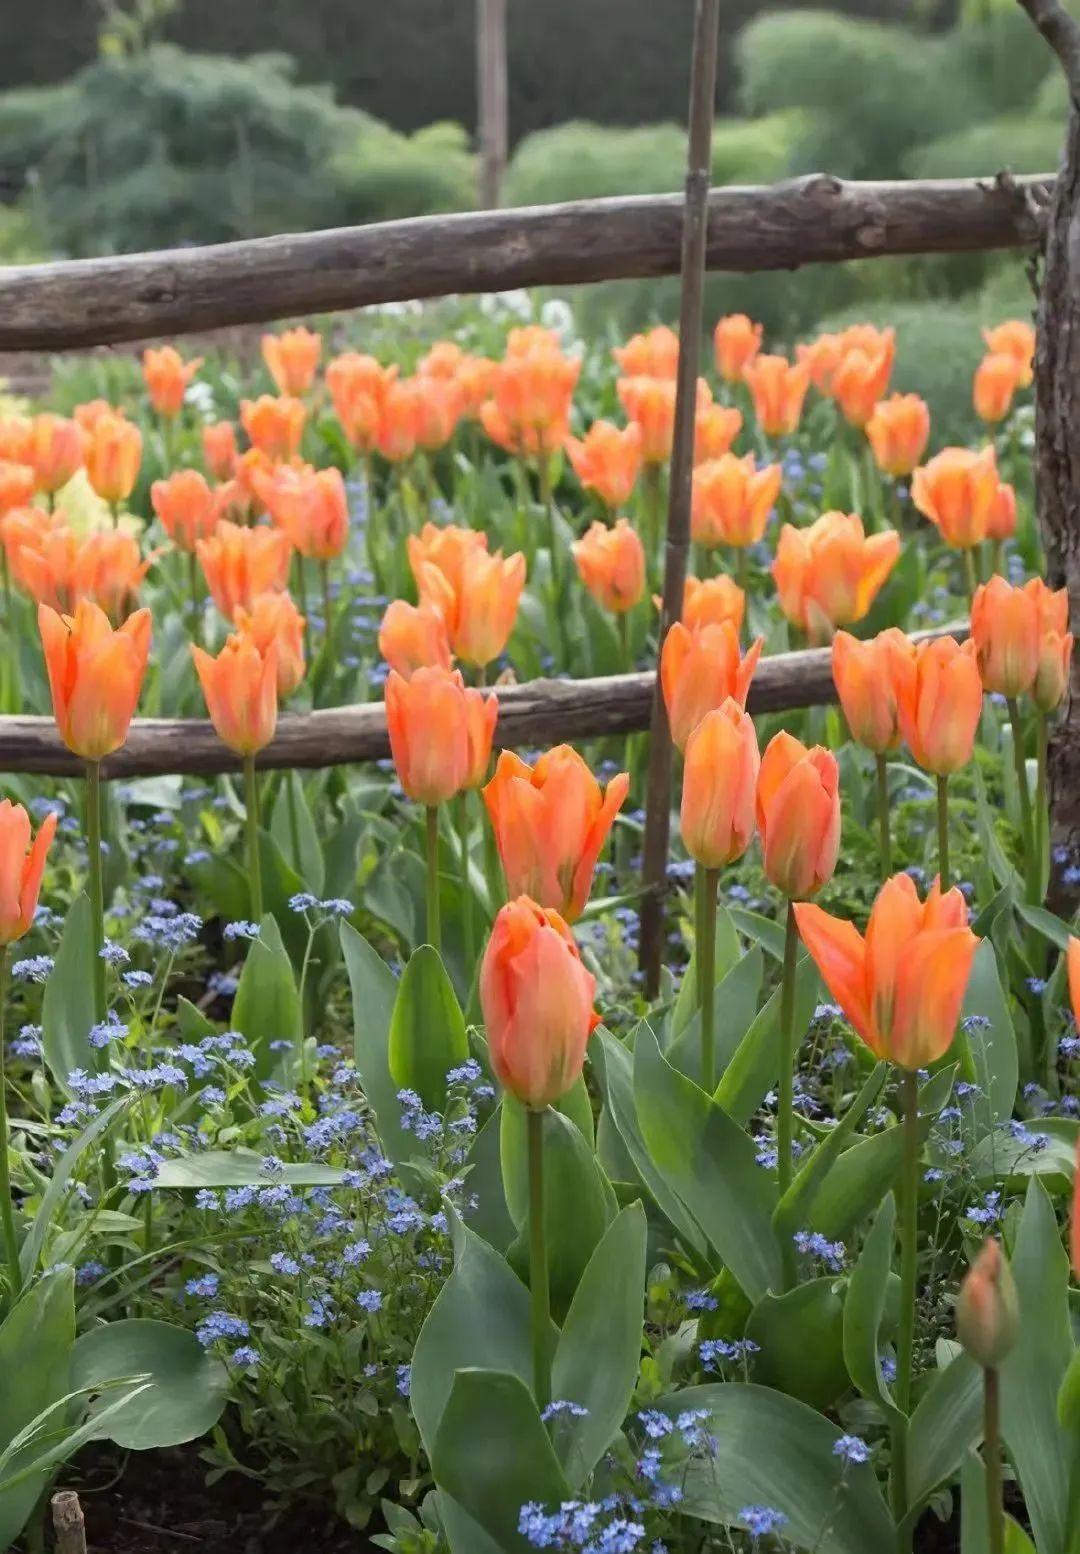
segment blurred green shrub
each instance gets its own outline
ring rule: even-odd
[[[1060,158],[1064,125],[1052,119],[1016,114],[992,119],[912,149],[904,160],[904,174],[916,178],[964,177],[990,174],[1004,168],[1018,174],[1053,172]]]
[[[338,154],[331,170],[337,189],[338,213],[332,218],[335,222],[356,223],[467,209],[476,203],[476,165],[464,128],[451,122],[427,126],[408,137],[373,123]]]

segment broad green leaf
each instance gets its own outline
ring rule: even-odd
[[[880,1330],[887,1302],[891,1272],[895,1218],[895,1199],[889,1193],[880,1207],[851,1275],[844,1310],[843,1346],[847,1368],[853,1382],[862,1395],[880,1406],[891,1421],[902,1418],[883,1378],[880,1360]]]
[[[501,1103],[500,1156],[505,1201],[515,1225],[520,1228],[526,1221],[528,1210],[527,1137],[527,1109],[508,1093],[504,1093]],[[591,1104],[583,1078],[553,1108],[573,1122],[591,1150],[594,1140]]]
[[[186,1042],[196,1043],[207,1036],[216,1034],[217,1027],[195,1005],[182,995],[177,997],[176,1018],[180,1032]]]
[[[785,932],[784,924],[747,909],[738,907],[730,907],[728,911],[734,925],[743,935],[759,945],[778,962],[782,963],[784,958]]]
[[[41,1413],[69,1392],[69,1367],[74,1334],[73,1270],[68,1269],[39,1279],[13,1306],[0,1327],[0,1446],[5,1449],[12,1439]],[[47,1481],[45,1473],[34,1473],[0,1494],[0,1549],[6,1549],[21,1530]],[[5,1477],[9,1477],[40,1454],[32,1443],[7,1464]]]
[[[972,1027],[959,1035],[970,1053],[974,1078],[984,1094],[966,1107],[967,1115],[975,1115],[978,1132],[1012,1115],[1018,1082],[1018,1059],[1016,1038],[998,968],[997,957],[992,943],[984,938],[976,952],[962,1009],[961,1024],[973,1017]]]
[[[214,1427],[226,1404],[229,1378],[222,1363],[208,1354],[190,1330],[159,1320],[134,1318],[107,1322],[79,1336],[72,1352],[72,1385],[82,1388],[99,1385],[124,1377],[144,1377],[151,1383],[103,1421],[101,1436],[130,1451],[179,1445],[196,1439]]]
[[[755,1307],[746,1326],[746,1336],[760,1347],[754,1366],[755,1379],[822,1411],[831,1406],[850,1385],[843,1353],[844,1304],[834,1278],[822,1277],[802,1283],[783,1295],[766,1294]]]
[[[908,1437],[908,1498],[914,1517],[936,1488],[950,1479],[958,1470],[968,1451],[980,1438],[982,1427],[982,1371],[966,1354],[958,1353],[945,1367],[936,1372],[910,1418]]]
[[[722,1074],[755,1018],[763,973],[763,955],[756,945],[749,953],[741,956],[714,988],[714,1032],[715,1072]],[[698,1084],[701,1080],[701,1012],[696,1008],[679,1036],[667,1047],[665,1054],[674,1067]]]
[[[718,903],[717,911],[714,977],[717,984],[723,981],[740,959],[741,949],[732,916],[722,903]],[[698,1006],[696,960],[693,953],[683,973],[670,1024],[670,1038],[673,1042],[684,1030],[696,1013]]]
[[[779,985],[757,1016],[732,1055],[716,1091],[716,1099],[736,1122],[745,1126],[779,1076],[781,1060],[781,1037],[780,1024],[781,990]],[[809,1024],[818,996],[819,980],[816,968],[809,955],[803,955],[797,964],[794,1012],[795,1027],[800,1043]]]
[[[448,1541],[451,1554],[500,1554],[501,1547],[467,1511],[445,1491],[437,1490],[433,1498],[437,1497],[442,1532]]]
[[[518,1229],[508,1209],[505,1196],[500,1148],[502,1110],[501,1103],[479,1130],[472,1143],[467,1157],[468,1193],[472,1203],[469,1214],[469,1227],[504,1256],[516,1237]]]
[[[1080,1123],[1071,1118],[1039,1118],[1031,1120],[1017,1136],[1009,1130],[998,1129],[980,1139],[968,1157],[968,1167],[976,1177],[988,1182],[1004,1182],[1010,1191],[1026,1190],[1026,1179],[1038,1175],[1052,1194],[1064,1193],[1072,1181]]]
[[[275,918],[268,912],[261,921],[259,937],[250,943],[234,1001],[232,1023],[243,1035],[256,1056],[255,1075],[264,1080],[275,1073],[291,1073],[300,1051],[303,1029],[299,995],[292,967]],[[291,1043],[285,1058],[271,1048],[278,1041]]]
[[[1016,901],[1016,910],[1023,919],[1050,943],[1063,952],[1067,950],[1070,938],[1075,935],[1075,928],[1056,915],[1043,907],[1030,905],[1022,901]]]
[[[652,1161],[672,1192],[686,1205],[749,1299],[756,1302],[771,1288],[779,1286],[780,1256],[770,1220],[777,1200],[774,1181],[756,1164],[756,1147],[747,1133],[712,1099],[670,1065],[660,1051],[651,1028],[645,1022],[639,1027],[634,1060],[634,1097],[641,1134]]]
[[[879,1063],[864,1083],[859,1093],[838,1123],[816,1147],[802,1166],[775,1209],[773,1221],[777,1236],[783,1242],[809,1221],[815,1198],[828,1172],[879,1095],[886,1077],[886,1064]]]
[[[30,1280],[35,1272],[50,1229],[57,1218],[59,1209],[74,1171],[84,1152],[106,1132],[118,1115],[128,1104],[127,1097],[117,1097],[88,1122],[56,1162],[29,1231],[20,1249],[19,1260],[23,1282]]]
[[[469,1049],[464,1018],[452,985],[438,952],[430,945],[421,945],[413,952],[399,982],[390,1025],[388,1055],[389,1070],[397,1087],[414,1090],[429,1110],[442,1111],[447,1098],[446,1073],[468,1060]]]
[[[101,1052],[89,1045],[88,1034],[95,1020],[91,991],[94,981],[96,949],[93,938],[92,912],[87,894],[80,893],[68,909],[53,969],[45,985],[42,1009],[42,1045],[43,1055],[54,1080],[68,1098],[72,1093],[68,1085],[68,1074],[77,1069],[99,1069],[103,1062]]]
[[[292,870],[301,880],[305,888],[317,896],[322,896],[324,883],[324,862],[317,828],[306,798],[301,773],[294,771],[284,771],[271,818],[270,832]]]
[[[965,1459],[961,1476],[961,1541],[960,1554],[985,1554],[990,1546],[987,1525],[986,1476],[983,1461],[976,1452],[970,1451]],[[1038,1554],[1027,1534],[1011,1516],[1005,1515],[1004,1554]]]
[[[234,1150],[210,1150],[167,1158],[161,1162],[153,1180],[154,1188],[183,1189],[214,1188],[282,1183],[298,1186],[330,1186],[340,1184],[345,1174],[345,1169],[316,1162],[280,1164],[269,1175],[265,1163],[266,1157],[250,1149],[238,1148]]]
[[[350,923],[343,921],[340,926],[340,941],[350,984],[352,1006],[354,1057],[365,1095],[375,1114],[380,1140],[388,1157],[399,1164],[416,1152],[415,1136],[401,1128],[397,1087],[391,1075],[389,1064],[389,1034],[399,983],[389,967],[368,942]]]
[[[580,1404],[588,1411],[582,1418],[562,1417],[554,1427],[554,1445],[572,1489],[577,1489],[618,1434],[626,1414],[637,1380],[641,1356],[647,1239],[646,1219],[640,1203],[621,1210],[598,1244],[576,1290],[557,1345],[552,1368],[552,1396]]]

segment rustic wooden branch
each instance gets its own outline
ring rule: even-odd
[[[53,1525],[55,1533],[55,1554],[88,1554],[83,1514],[78,1495],[75,1491],[59,1491],[52,1496],[50,1501]]]
[[[1058,0],[1019,0],[1020,5],[1057,57],[1066,78],[1073,101],[1080,104],[1080,25]]]
[[[678,273],[684,196],[670,195],[595,200],[535,208],[445,215],[194,248],[0,269],[0,350],[57,350],[119,342],[394,301],[538,285],[561,285]],[[804,264],[904,254],[965,252],[1028,246],[1039,239],[1039,224],[1031,212],[1049,198],[1053,177],[853,183],[819,173],[765,187],[729,187],[710,194],[705,262],[709,270],[753,271],[794,268]]]
[[[508,88],[507,77],[506,0],[477,0],[477,129],[479,176],[479,202],[482,208],[495,209],[502,203],[501,194],[508,153]]]
[[[497,690],[499,713],[496,744],[514,748],[544,747],[554,743],[643,730],[649,728],[655,676],[646,672],[580,680],[538,680]],[[274,741],[257,758],[263,769],[316,768],[381,759],[390,755],[383,704],[375,703],[281,716]],[[103,777],[117,779],[166,774],[205,775],[241,770],[239,761],[218,739],[209,720],[135,718],[124,748],[103,762]],[[768,657],[760,662],[748,697],[751,713],[768,713],[826,704],[835,700],[829,649],[817,649]],[[0,715],[0,772],[81,776],[85,766],[63,746],[51,717]],[[913,636],[967,635],[966,622]]]

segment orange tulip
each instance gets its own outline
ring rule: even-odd
[[[739,458],[731,452],[701,464],[693,472],[691,530],[695,542],[708,547],[724,544],[741,547],[757,543],[762,539],[771,512],[781,490],[782,471],[779,465],[767,465],[758,471],[753,453]]]
[[[554,330],[540,325],[531,324],[510,329],[507,338],[505,352],[507,358],[526,356],[541,353],[549,353],[560,354],[562,350],[560,335]]]
[[[481,964],[479,990],[492,1066],[502,1087],[529,1108],[543,1109],[573,1088],[581,1074],[589,1035],[600,1018],[594,1013],[595,979],[584,967],[570,930],[556,911],[543,909],[525,895],[499,909]]]
[[[744,368],[744,379],[750,389],[756,417],[764,433],[771,437],[791,435],[798,427],[809,382],[809,370],[804,363],[792,364],[780,355],[760,355]]]
[[[399,781],[408,798],[433,808],[461,791],[471,774],[470,723],[464,684],[460,672],[432,667],[417,669],[407,681],[392,668],[385,685],[386,716],[391,747]]]
[[[983,337],[989,353],[1012,355],[1021,368],[1017,386],[1023,388],[1029,387],[1033,379],[1033,365],[1036,342],[1035,330],[1030,324],[1020,320],[1010,320],[994,328],[983,330]]]
[[[300,399],[283,395],[276,397],[264,394],[255,400],[241,400],[241,422],[251,444],[270,460],[287,461],[299,453],[308,410]]]
[[[634,423],[622,429],[610,421],[598,420],[592,423],[583,439],[567,438],[565,447],[572,466],[583,487],[594,492],[611,510],[620,507],[628,500],[635,486],[642,462],[642,436],[640,427]]]
[[[815,892],[832,877],[838,853],[841,823],[838,766],[834,755],[821,745],[808,749],[797,739],[783,731],[774,736],[762,757],[757,787],[756,810],[766,876],[774,887],[793,900],[800,900]]]
[[[796,348],[797,361],[807,368],[810,381],[818,392],[826,396],[831,395],[834,375],[845,353],[842,337],[837,334],[822,334],[809,343],[799,344]]]
[[[208,472],[216,481],[229,481],[236,473],[238,454],[235,425],[228,421],[219,421],[202,427],[201,438],[204,462]]]
[[[381,623],[378,638],[379,651],[388,664],[406,680],[421,667],[438,667],[449,670],[451,666],[451,655],[445,619],[437,606],[429,602],[415,606],[400,598],[388,604]]]
[[[1037,590],[1044,585],[1037,579],[1022,587],[1014,587],[996,574],[990,582],[975,589],[971,609],[971,631],[984,690],[1011,698],[1017,697],[1032,687],[1038,670],[1040,646],[1040,624]]]
[[[250,610],[240,606],[235,613],[235,621],[240,635],[251,639],[264,658],[272,645],[276,648],[277,660],[277,694],[279,701],[285,701],[300,686],[305,673],[304,634],[305,621],[288,592],[269,592],[259,595],[253,600]]]
[[[4,799],[0,804],[0,945],[7,946],[27,933],[32,924],[36,910],[47,856],[59,819],[55,812],[47,813],[33,841],[30,818],[23,806]]]
[[[155,512],[174,545],[186,552],[194,552],[198,541],[212,534],[218,521],[214,508],[213,494],[202,474],[194,469],[179,469],[165,479],[152,482],[151,501]]]
[[[746,600],[744,590],[731,578],[722,574],[706,579],[688,576],[685,585],[681,621],[686,628],[694,632],[708,625],[717,625],[729,620],[737,633],[741,632],[745,613]]]
[[[888,386],[893,364],[892,350],[881,350],[872,354],[859,349],[852,349],[844,355],[833,373],[832,394],[848,423],[863,428],[873,415]]]
[[[14,509],[0,518],[0,540],[3,544],[6,561],[16,581],[21,582],[18,571],[18,557],[23,548],[38,549],[46,532],[59,527],[67,527],[60,516],[37,507],[26,506]]]
[[[1074,1164],[1074,1178],[1073,1193],[1070,1217],[1070,1259],[1072,1270],[1075,1276],[1080,1280],[1080,1139],[1078,1139]],[[1070,972],[1072,961],[1072,945],[1076,940],[1070,940]]]
[[[916,508],[937,527],[945,542],[955,548],[968,548],[979,543],[987,536],[989,524],[999,499],[1000,483],[993,446],[988,446],[978,453],[961,447],[947,447],[913,473],[912,496]]]
[[[1067,982],[1071,1009],[1076,1025],[1080,1028],[1080,938],[1071,935],[1067,944],[1066,958]],[[1076,1269],[1080,1276],[1080,1266]]]
[[[335,412],[349,441],[360,451],[369,452],[374,449],[378,435],[387,391],[398,375],[398,366],[384,367],[373,357],[349,351],[331,361],[326,369],[325,380]]]
[[[467,790],[480,789],[488,779],[491,761],[493,743],[498,714],[497,699],[495,695],[484,696],[477,688],[466,688],[465,695],[469,758],[463,788]]]
[[[0,461],[19,464],[27,464],[31,462],[29,455],[30,440],[32,433],[32,420],[24,415],[0,413]]]
[[[1067,590],[1051,590],[1041,579],[1028,584],[1034,596],[1039,623],[1039,647],[1038,666],[1031,692],[1033,700],[1041,712],[1050,713],[1061,703],[1068,685],[1072,659],[1073,635],[1068,630],[1069,605]]]
[[[107,417],[113,417],[123,420],[127,418],[122,407],[115,406],[103,398],[98,398],[75,406],[72,416],[85,433],[91,434],[99,421]]]
[[[642,460],[647,464],[665,463],[670,457],[674,431],[676,387],[675,381],[638,376],[619,379],[616,386],[620,401],[629,419],[639,427],[642,443]],[[699,377],[696,392],[696,415],[712,404],[712,392],[707,382]]]
[[[918,765],[932,774],[947,776],[963,767],[971,758],[982,705],[983,690],[973,640],[969,639],[961,645],[948,636],[918,644],[912,657],[900,665],[898,675],[900,731]]]
[[[142,454],[142,438],[138,427],[117,415],[105,414],[96,420],[89,434],[85,458],[87,477],[96,494],[113,507],[128,499],[138,477]]]
[[[489,555],[486,550],[474,546],[464,557],[459,586],[455,589],[442,571],[431,564],[422,564],[419,588],[421,602],[433,604],[443,615],[453,652],[466,663],[485,666],[503,652],[514,626],[526,574],[526,559],[520,552],[504,558],[500,552]]]
[[[56,415],[44,413],[34,417],[27,443],[27,460],[34,470],[37,489],[51,495],[65,486],[83,464],[86,440],[85,434],[77,421]]]
[[[291,548],[288,536],[283,531],[269,528],[247,528],[221,520],[211,537],[196,542],[196,553],[203,570],[209,591],[222,615],[231,622],[238,606],[250,610],[257,595],[272,591],[282,591],[287,587]]]
[[[694,465],[700,465],[704,462],[717,459],[728,453],[742,426],[742,414],[738,409],[717,404],[710,404],[698,411],[695,422]]]
[[[998,488],[997,497],[990,512],[987,522],[986,539],[993,541],[1002,542],[1012,537],[1016,533],[1017,515],[1017,506],[1015,489],[1010,483],[1001,482]]]
[[[244,526],[249,524],[255,511],[261,510],[261,504],[250,489],[237,477],[212,488],[212,509],[215,521],[214,526],[223,521]]]
[[[0,466],[0,518],[14,510],[25,506],[31,502],[35,489],[35,476],[33,468],[28,465],[1,461]]]
[[[280,335],[267,334],[262,337],[261,350],[264,362],[279,394],[300,398],[309,391],[314,381],[322,351],[322,340],[320,335],[302,326],[284,331]]]
[[[571,402],[581,369],[581,360],[563,355],[557,344],[523,349],[511,349],[509,342],[507,357],[497,365],[493,383],[493,398],[481,407],[481,421],[489,437],[499,445],[521,456],[533,457],[555,451],[563,445],[568,431]],[[511,341],[517,332],[511,330]]]
[[[629,775],[623,772],[612,779],[603,792],[583,758],[570,745],[562,744],[545,753],[532,769],[510,750],[501,752],[494,775],[483,791],[510,895],[529,894],[543,906],[556,908],[570,922],[576,921],[586,906],[597,861],[629,789]]]
[[[659,325],[646,332],[635,335],[622,347],[614,347],[611,354],[621,371],[625,376],[674,379],[677,373],[679,350],[678,335],[667,326]]]
[[[144,351],[142,361],[143,373],[151,403],[155,411],[163,417],[173,417],[180,412],[188,386],[202,364],[203,358],[195,358],[186,364],[174,347],[167,345],[157,349],[149,348]]]
[[[474,550],[486,551],[488,544],[487,535],[481,531],[450,524],[441,526],[428,522],[423,525],[419,535],[411,534],[407,537],[407,552],[411,570],[418,589],[421,585],[424,563],[430,563],[441,571],[455,593],[461,591],[466,558]]]
[[[309,466],[279,465],[257,488],[274,520],[285,531],[299,555],[321,562],[333,560],[342,554],[347,543],[349,530],[348,502],[343,477],[337,467],[315,471]]]
[[[114,630],[104,612],[94,602],[80,600],[71,616],[61,615],[43,603],[38,607],[38,619],[56,722],[65,746],[87,761],[98,761],[123,746],[139,696],[148,658],[151,636],[150,610],[139,609]]]
[[[1010,353],[989,354],[979,363],[973,378],[973,404],[977,415],[988,424],[997,424],[1007,416],[1011,408],[1014,395],[1024,371],[1022,364]]]
[[[894,477],[910,475],[922,457],[929,439],[930,427],[929,411],[925,401],[917,394],[894,394],[877,404],[864,429],[877,466],[884,473]]]
[[[462,414],[463,397],[456,380],[442,378],[431,374],[418,376],[412,380],[416,390],[418,417],[416,438],[418,447],[430,451],[435,451],[445,446],[452,438]]]
[[[20,545],[12,558],[12,570],[16,580],[35,601],[62,613],[71,611],[81,599],[91,600],[115,620],[126,614],[155,556],[142,559],[136,540],[131,535],[118,530],[96,531],[82,537],[61,522],[39,530],[32,542]]]
[[[968,926],[968,908],[958,887],[942,893],[936,880],[925,902],[921,902],[910,875],[897,873],[882,886],[872,907],[864,939],[852,923],[832,917],[814,904],[799,903],[794,907],[798,929],[829,991],[873,1054],[911,1072],[928,1067],[946,1054],[954,1038],[978,940]]]
[[[466,359],[465,353],[455,341],[443,340],[435,343],[432,347],[417,363],[416,372],[418,376],[437,378],[446,381],[452,381],[456,379]]]
[[[707,869],[719,869],[744,855],[754,835],[756,796],[760,759],[753,719],[730,697],[718,708],[707,713],[690,736],[686,747],[681,806],[681,835],[689,855]]]
[[[400,463],[412,457],[417,448],[421,422],[421,397],[424,391],[420,382],[414,378],[389,383],[382,398],[381,411],[374,442],[377,451],[389,462]]]
[[[277,723],[278,648],[274,640],[262,652],[250,634],[231,634],[216,657],[192,643],[191,653],[213,726],[222,742],[239,755],[247,757],[264,748],[273,737]]]
[[[811,644],[828,642],[836,626],[853,624],[864,618],[900,555],[900,535],[892,529],[867,537],[860,516],[829,511],[804,531],[788,525],[783,526],[772,570],[782,611],[790,622],[806,632]]]
[[[853,738],[875,754],[882,755],[895,748],[899,741],[899,682],[902,671],[896,660],[911,660],[915,647],[900,629],[892,626],[869,641],[861,641],[843,630],[836,632],[832,646],[832,672],[841,705]]]
[[[462,413],[464,417],[474,420],[480,416],[482,407],[492,396],[497,368],[497,363],[487,357],[465,356],[462,360],[455,378],[462,398]]]
[[[673,623],[664,640],[660,662],[661,683],[673,742],[683,752],[694,729],[706,714],[730,698],[744,708],[751,682],[763,645],[763,638],[756,639],[743,658],[740,653],[738,632],[730,620],[714,625],[706,625],[693,632],[680,622]]]
[[[964,1350],[974,1362],[985,1369],[996,1369],[1002,1365],[1014,1348],[1020,1333],[1019,1299],[1014,1279],[997,1239],[988,1238],[962,1281],[956,1304],[957,1335]]]
[[[727,382],[736,382],[742,379],[746,367],[759,353],[763,332],[763,325],[752,322],[746,314],[739,313],[723,317],[717,322],[714,332],[714,346],[717,370]]]
[[[620,518],[610,530],[602,522],[594,522],[581,540],[574,542],[572,549],[583,582],[600,607],[617,614],[625,613],[639,603],[645,593],[645,557],[641,540],[625,518]]]

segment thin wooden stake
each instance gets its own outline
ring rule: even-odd
[[[500,205],[502,184],[508,153],[508,100],[506,46],[506,0],[477,0],[477,138],[479,146],[480,208],[493,209]]]
[[[697,390],[702,324],[708,196],[711,174],[711,146],[714,114],[719,11],[719,0],[696,0],[691,73],[688,150],[681,267],[680,345],[673,447],[671,459],[659,647],[672,623],[681,616],[690,538],[690,515]],[[642,905],[639,958],[649,997],[658,991],[664,936],[664,898],[670,827],[672,763],[672,746],[665,704],[658,674],[654,692],[651,723],[643,861],[645,894]]]
[[[59,1491],[50,1498],[53,1526],[56,1534],[55,1554],[88,1554],[83,1514],[78,1495],[75,1491]]]

